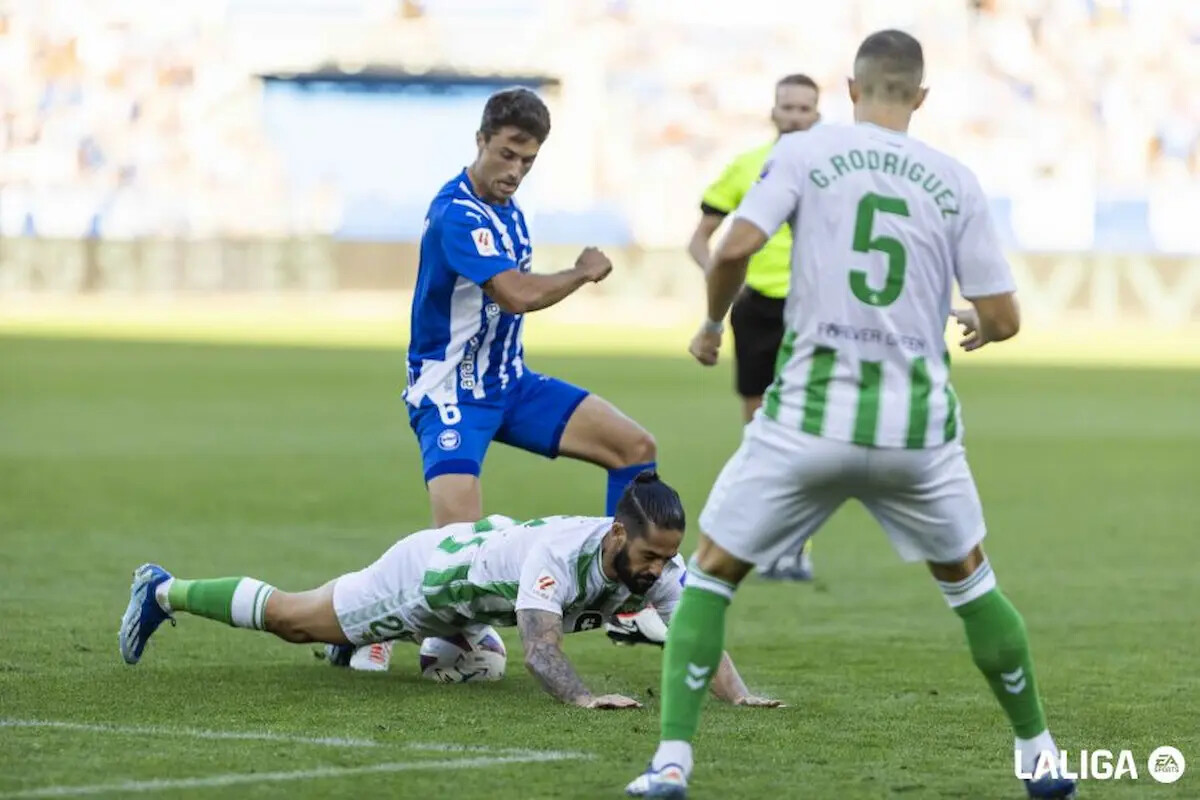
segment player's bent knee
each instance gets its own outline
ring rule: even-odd
[[[439,527],[457,522],[472,522],[482,517],[482,502],[478,476],[459,474],[444,474],[434,477],[428,484],[431,506],[435,525]]]
[[[265,629],[289,643],[304,644],[318,642],[343,643],[344,636],[340,630],[332,604],[332,582],[316,590],[297,593],[274,592],[268,601],[264,614]]]
[[[929,569],[935,579],[944,582],[958,582],[969,578],[985,561],[986,557],[981,546],[977,544],[962,560],[944,563],[928,562]]]
[[[313,640],[307,638],[302,619],[304,604],[299,595],[275,590],[268,599],[264,613],[264,626],[267,631],[291,643],[306,643]]]
[[[316,641],[301,627],[290,625],[282,625],[279,629],[272,631],[279,637],[290,643],[299,644],[307,644]]]
[[[623,446],[620,456],[623,462],[622,466],[629,466],[651,462],[657,460],[657,443],[653,435],[634,423],[634,429]]]
[[[721,547],[703,534],[694,557],[695,565],[709,576],[735,585],[741,582],[753,567],[750,563],[744,562]]]
[[[298,644],[305,644],[319,642],[341,643],[332,640],[325,630],[327,626],[310,617],[294,618],[281,621],[272,627],[269,622],[269,630],[276,635],[288,642]]]

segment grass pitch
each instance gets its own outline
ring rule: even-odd
[[[646,761],[656,740],[659,650],[614,648],[600,632],[568,636],[567,651],[592,689],[633,694],[647,704],[640,712],[594,712],[559,706],[524,673],[516,631],[502,631],[510,650],[510,676],[500,684],[445,687],[419,679],[414,648],[398,648],[390,675],[347,674],[317,663],[309,649],[190,617],[159,633],[136,669],[121,663],[115,633],[133,566],[154,559],[185,577],[248,574],[287,588],[305,588],[365,564],[428,518],[419,462],[400,394],[403,352],[0,338],[0,797],[125,796],[235,797],[613,798]],[[987,545],[1002,586],[1026,616],[1052,728],[1062,747],[1135,751],[1142,780],[1085,784],[1084,798],[1200,798],[1200,638],[1196,622],[1200,527],[1200,372],[959,367],[956,382],[965,410],[968,448],[992,530]],[[731,611],[728,646],[752,688],[787,700],[785,710],[732,709],[710,702],[697,745],[696,798],[1017,798],[1008,731],[966,651],[960,627],[922,568],[900,564],[866,514],[848,507],[816,539],[818,582],[810,587],[747,582]],[[530,365],[589,387],[619,404],[658,436],[664,476],[681,491],[693,518],[739,434],[727,370],[706,371],[677,358],[535,357]],[[518,516],[602,512],[604,473],[584,465],[545,461],[496,445],[485,467],[486,509]],[[1160,744],[1176,745],[1193,764],[1181,782],[1159,786],[1146,776],[1145,757]]]

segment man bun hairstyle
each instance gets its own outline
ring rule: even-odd
[[[549,111],[542,99],[532,90],[522,87],[514,87],[499,91],[491,95],[485,105],[479,129],[487,141],[503,127],[511,126],[534,138],[541,144],[548,138],[551,126]]]
[[[686,516],[682,502],[677,492],[661,480],[657,472],[652,470],[645,470],[637,475],[624,491],[617,505],[615,517],[625,528],[632,537],[644,537],[651,526],[666,530],[681,531],[686,530]]]

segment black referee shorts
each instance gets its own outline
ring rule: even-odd
[[[755,397],[763,395],[774,379],[776,357],[783,338],[785,299],[769,298],[746,286],[737,298],[731,309],[731,322],[735,346],[735,385],[738,394],[743,397]]]

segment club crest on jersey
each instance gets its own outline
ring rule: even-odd
[[[471,231],[471,236],[477,250],[480,255],[485,257],[498,255],[498,251],[494,240],[493,233],[490,228],[478,228]]]
[[[772,168],[773,164],[773,160],[767,160],[764,164],[759,174],[758,179],[760,181],[766,177],[769,173]]]
[[[461,437],[458,431],[451,429],[445,429],[438,435],[437,442],[439,448],[444,451],[452,451],[457,449],[461,443]]]

